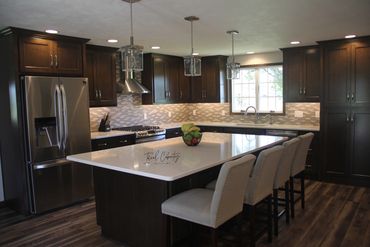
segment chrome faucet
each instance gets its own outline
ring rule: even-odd
[[[259,114],[257,112],[256,108],[253,106],[248,106],[244,112],[244,115],[247,116],[248,115],[248,111],[250,108],[254,109],[255,117],[255,123],[257,123],[259,119]]]

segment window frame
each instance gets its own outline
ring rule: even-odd
[[[274,115],[281,116],[285,115],[285,92],[284,73],[284,67],[282,62],[278,62],[280,63],[270,63],[258,64],[244,65],[240,66],[240,69],[247,68],[257,68],[269,66],[276,66],[281,65],[283,69],[283,93],[282,91],[283,97],[283,111],[278,113],[273,112],[275,113],[258,112],[259,115],[270,115],[268,114]],[[244,113],[240,112],[232,112],[232,101],[233,103],[232,96],[232,80],[229,80],[229,109],[230,115],[244,115]]]

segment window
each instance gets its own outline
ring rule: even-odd
[[[282,69],[282,65],[260,65],[262,66],[244,67],[240,68],[240,79],[233,79],[231,85],[232,88],[231,93],[231,105],[232,113],[239,113],[243,110],[244,111],[249,106],[254,106],[259,113],[269,113],[272,111],[279,113],[283,113],[283,92]]]

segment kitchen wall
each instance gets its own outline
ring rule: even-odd
[[[112,117],[111,124],[112,127],[118,127],[144,124],[145,125],[155,125],[173,122],[199,121],[230,122],[254,122],[254,115],[247,116],[241,115],[229,115],[229,109],[230,105],[228,103],[220,104],[216,103],[188,104],[141,105],[141,96],[137,95],[125,95],[119,94],[117,100],[118,104],[117,107],[110,107],[90,108],[91,130],[95,132],[98,128],[100,120],[108,111]],[[285,103],[285,115],[281,115],[273,116],[274,123],[282,124],[303,125],[319,125],[319,119],[320,103]],[[282,62],[282,52],[270,52],[250,55],[242,55],[236,56],[236,61],[244,65],[274,63]],[[260,122],[268,122],[268,118],[262,118]],[[117,75],[119,75],[119,66],[117,66]],[[300,117],[295,117],[295,114],[302,116]]]

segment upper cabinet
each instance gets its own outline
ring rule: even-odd
[[[182,58],[174,56],[157,54],[144,54],[144,70],[142,73],[142,82],[152,93],[142,95],[142,99],[143,104],[150,104],[173,103],[187,102],[189,97],[189,80],[184,75],[183,71]]]
[[[202,62],[201,66],[202,75],[198,77],[191,77],[191,102],[198,103],[213,103],[228,102],[228,90],[226,76],[226,70],[227,56],[209,56],[207,57],[202,57]]]
[[[321,73],[320,50],[319,46],[310,46],[308,47],[289,48],[283,49],[283,75],[285,98],[285,102],[320,102],[320,90]]]
[[[11,30],[17,34],[19,38],[19,69],[21,73],[26,74],[47,75],[70,76],[83,76],[85,48],[85,43],[89,40],[85,39],[56,35],[52,35],[44,33],[12,28]]]
[[[99,46],[91,45],[86,45],[86,74],[88,78],[89,82],[89,86],[90,104],[91,107],[98,106],[117,106],[117,99],[115,87],[116,81],[116,55],[117,49],[115,48]]]

